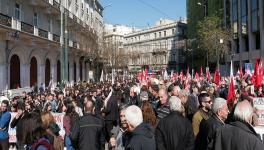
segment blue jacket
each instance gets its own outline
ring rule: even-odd
[[[7,111],[6,112],[2,112],[1,116],[0,117],[0,129],[1,127],[0,132],[0,139],[5,139],[9,138],[8,130],[11,117],[11,113]]]

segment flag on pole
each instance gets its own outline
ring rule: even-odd
[[[262,60],[259,61],[259,63],[257,59],[256,61],[254,71],[254,75],[252,77],[252,81],[255,87],[261,87],[262,83],[263,74],[262,71],[263,70],[262,67]]]
[[[115,81],[114,80],[114,69],[112,69],[112,84],[113,86]]]
[[[218,67],[215,71],[214,76],[214,82],[218,87],[220,84],[220,73]]]
[[[235,88],[234,84],[233,71],[233,64],[231,60],[230,75],[230,82],[228,91],[227,102],[228,104],[232,104],[232,102],[235,97]]]
[[[199,77],[200,79],[198,72],[196,72],[195,75],[196,80],[199,81]]]
[[[168,76],[169,77],[166,69],[165,68],[163,76],[164,80],[168,80]]]
[[[103,70],[101,71],[100,82],[103,82],[104,81],[104,77]]]

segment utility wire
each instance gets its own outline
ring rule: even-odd
[[[170,16],[156,7],[155,7],[152,5],[143,1],[144,0],[136,0],[147,6],[158,12],[163,15],[170,19],[172,19]]]

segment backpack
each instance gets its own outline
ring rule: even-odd
[[[40,146],[44,146],[43,147],[47,148],[47,150],[55,150],[52,144],[48,142],[48,140],[44,138],[42,138],[40,139],[31,146],[30,150],[38,150],[36,149]]]

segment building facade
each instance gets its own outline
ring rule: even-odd
[[[0,81],[0,91],[6,88],[26,87],[36,85],[43,83],[47,86],[51,81],[56,82],[63,80],[73,81],[84,80],[88,80],[90,68],[94,57],[92,53],[98,50],[98,42],[102,40],[103,26],[103,21],[102,14],[103,8],[97,0],[30,0],[26,1],[20,0],[1,0],[0,3]]]
[[[155,26],[145,29],[139,31],[135,31],[131,33],[124,36],[125,39],[124,44],[124,49],[130,57],[129,56],[130,61],[129,62],[128,69],[135,72],[143,68],[148,67],[154,68],[154,70],[160,70],[165,68],[170,69],[179,70],[179,66],[183,63],[182,57],[180,57],[180,51],[185,48],[186,28],[186,21],[181,20],[179,21],[175,21],[162,19],[157,22]]]
[[[235,68],[239,68],[239,66],[244,66],[245,63],[250,63],[254,64],[257,59],[263,58],[264,54],[264,0],[228,0],[225,5],[225,11],[229,13],[230,17],[227,16],[226,20],[229,22],[233,30],[233,34],[232,49],[231,55],[227,56],[226,60],[229,65],[230,62],[233,58]]]
[[[108,70],[115,68],[116,69],[120,68],[120,67],[123,68],[126,64],[125,62],[119,59],[118,60],[119,56],[125,59],[125,58],[119,55],[125,55],[124,46],[124,35],[127,34],[131,33],[133,30],[133,29],[134,28],[123,25],[119,25],[115,24],[116,25],[110,24],[105,24],[104,33],[104,34],[103,38],[107,48],[105,50],[109,52],[110,53],[109,58],[107,63],[105,63],[105,69]],[[119,67],[117,67],[118,65]]]

